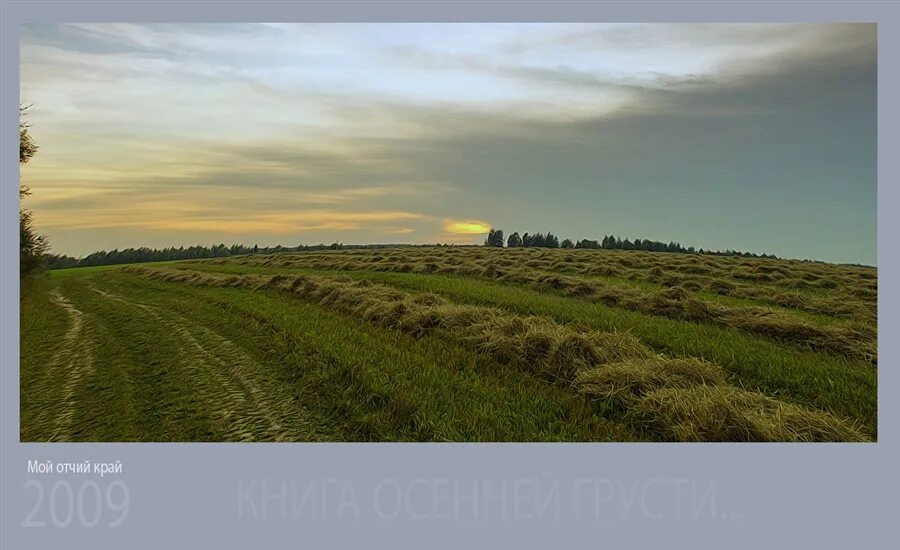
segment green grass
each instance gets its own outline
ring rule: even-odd
[[[741,385],[775,395],[782,395],[798,402],[820,407],[840,415],[860,419],[873,433],[876,426],[877,410],[876,371],[865,363],[813,352],[798,350],[730,328],[675,320],[612,308],[575,299],[498,284],[456,277],[390,273],[356,273],[352,276],[383,282],[404,288],[441,293],[463,303],[500,306],[521,313],[551,316],[564,322],[579,323],[600,330],[626,330],[654,349],[682,357],[701,357],[720,364],[734,375]]]
[[[581,398],[536,378],[496,365],[487,366],[475,353],[436,336],[419,340],[362,323],[315,306],[284,300],[282,296],[237,289],[201,289],[151,282],[120,273],[107,273],[66,280],[59,287],[75,304],[103,323],[110,340],[97,353],[117,349],[118,361],[111,362],[85,385],[85,394],[98,397],[79,401],[79,410],[104,410],[97,402],[119,385],[114,425],[103,427],[88,419],[78,424],[92,428],[68,434],[71,440],[147,440],[152,441],[241,439],[220,413],[240,409],[227,392],[215,392],[216,375],[197,367],[196,353],[164,323],[182,318],[186,327],[205,326],[251,355],[257,367],[251,378],[264,392],[282,395],[279,407],[299,418],[290,440],[452,440],[456,441],[537,440],[619,440],[634,437],[623,427],[600,417]],[[132,302],[156,308],[164,320],[149,319],[139,308],[111,300],[92,290],[91,286]],[[39,397],[23,393],[23,411],[40,410],[53,400],[51,395]],[[44,430],[23,430],[23,440],[43,440],[52,433],[53,425],[43,425]],[[263,422],[250,423],[250,439],[272,439]],[[39,343],[24,339],[23,360]],[[131,381],[130,388],[114,382],[124,376]],[[57,323],[56,334],[65,328]]]
[[[739,385],[770,394],[782,396],[796,402],[826,409],[841,416],[859,419],[872,434],[876,430],[877,408],[876,395],[877,371],[865,363],[786,346],[730,328],[676,320],[613,308],[576,299],[497,283],[449,275],[427,275],[385,272],[345,272],[193,264],[178,267],[194,269],[200,266],[211,272],[244,273],[321,273],[331,275],[341,274],[386,284],[409,290],[434,292],[460,303],[502,307],[521,314],[546,315],[566,323],[579,323],[598,330],[626,330],[655,350],[681,357],[699,357],[718,363],[731,373]]]
[[[102,265],[100,266],[91,266],[75,267],[51,270],[47,272],[47,276],[52,279],[65,279],[75,277],[82,277],[103,272],[121,270],[122,265]],[[138,264],[144,266],[167,266],[179,263],[176,259],[171,261],[149,262]]]
[[[563,251],[536,254],[534,258],[523,257],[517,261],[508,255],[522,255],[518,250],[494,250],[487,253],[468,248],[464,254],[447,252],[440,254],[423,248],[415,254],[396,252],[363,256],[355,253],[337,254],[314,253],[243,257],[232,261],[212,260],[205,262],[214,265],[234,264],[305,269],[454,275],[518,285],[541,292],[555,293],[652,315],[723,325],[790,344],[864,360],[874,365],[877,359],[876,340],[871,307],[856,299],[841,301],[813,301],[788,293],[769,294],[763,286],[731,285],[731,292],[757,295],[766,294],[792,308],[729,307],[717,302],[704,301],[696,293],[698,286],[688,286],[688,280],[670,277],[655,263],[651,269],[652,278],[666,283],[664,290],[648,291],[634,285],[613,285],[576,276],[548,273],[546,269],[573,270],[571,254]],[[796,313],[791,309],[827,311],[832,315],[850,316],[854,321],[840,324],[815,322]],[[602,264],[595,266],[583,265],[578,273],[617,273],[621,271]],[[767,274],[741,267],[750,274]],[[870,283],[862,281],[859,288],[864,290]],[[716,282],[711,280],[700,290]]]
[[[844,440],[873,439],[877,436],[877,370],[870,362],[724,326],[610,306],[557,290],[454,274],[393,271],[430,262],[530,262],[546,272],[548,265],[610,265],[638,272],[670,255],[549,251],[428,249],[340,252],[140,264],[137,272],[116,265],[58,270],[21,286],[21,440],[134,441],[614,441],[672,439]],[[782,262],[785,278],[853,280],[857,271],[836,267]],[[664,284],[626,275],[573,275],[646,293],[667,289]],[[689,296],[735,308],[762,305],[765,299],[724,296],[697,289]],[[846,318],[773,306],[816,327],[844,327]],[[710,265],[726,274],[734,260],[715,258]],[[803,288],[798,292],[832,300],[827,290]],[[613,333],[632,336],[620,354]],[[362,269],[369,262],[393,262],[388,269]],[[754,416],[752,409],[765,403],[768,417]],[[863,311],[870,307],[864,296],[851,304]],[[711,380],[722,391],[699,391]],[[766,285],[756,285],[754,292],[764,298]],[[753,276],[756,267],[738,266]],[[697,418],[688,414],[696,401]]]
[[[752,298],[724,295],[703,291],[696,291],[692,293],[697,299],[736,308],[759,307],[769,308],[774,311],[788,313],[818,324],[827,325],[846,325],[848,321],[843,318],[830,316],[818,313],[782,307],[771,303],[771,301],[758,298]],[[665,289],[665,285],[638,279],[629,279],[622,277],[614,277],[598,275],[584,276],[584,278],[602,281],[616,285],[629,286],[647,291],[659,291]]]

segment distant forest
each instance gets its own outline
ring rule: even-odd
[[[503,229],[491,229],[485,241],[485,246],[516,248],[521,247],[568,248],[619,250],[638,250],[642,251],[731,256],[777,259],[775,255],[751,253],[731,250],[717,251],[698,249],[692,246],[686,248],[676,241],[667,243],[640,238],[632,240],[610,235],[605,236],[601,241],[584,239],[576,241],[567,238],[561,241],[558,237],[550,232],[529,234],[527,232],[521,235],[517,232],[511,233],[505,241]]]
[[[413,245],[394,244],[348,245],[335,243],[328,245],[302,245],[295,247],[276,246],[272,247],[247,246],[235,244],[228,246],[221,244],[211,246],[169,247],[161,249],[152,249],[146,247],[94,252],[82,258],[76,258],[65,255],[47,254],[46,259],[48,269],[58,269],[76,267],[177,260],[211,258],[241,255],[348,249],[371,249],[403,247]]]
[[[417,246],[406,244],[345,245],[341,243],[333,243],[329,245],[301,245],[294,247],[275,246],[271,247],[248,246],[235,244],[228,246],[221,244],[210,246],[171,247],[156,249],[146,247],[94,252],[82,258],[53,254],[46,254],[46,265],[48,269],[178,260],[210,258],[257,254],[275,254],[279,253],[350,249],[373,249]],[[503,247],[527,247],[626,250],[749,257],[777,259],[775,255],[759,254],[729,250],[725,251],[713,251],[684,246],[676,242],[666,243],[643,239],[623,239],[609,235],[599,241],[583,239],[576,241],[569,239],[560,240],[553,233],[513,233],[505,240],[503,230],[492,228],[485,242],[486,246]]]

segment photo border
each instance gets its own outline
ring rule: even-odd
[[[18,164],[13,158],[17,127],[20,24],[32,22],[364,22],[873,22],[878,24],[878,235],[895,235],[900,228],[891,214],[898,204],[898,118],[900,39],[900,4],[889,2],[105,2],[29,2],[3,2],[0,29],[2,84],[0,91],[0,180],[0,366],[0,441],[2,548],[107,548],[329,546],[371,545],[388,541],[395,546],[458,548],[463,545],[554,548],[574,542],[642,548],[676,542],[731,548],[791,547],[842,548],[887,546],[896,519],[898,479],[897,403],[880,397],[898,387],[893,362],[900,354],[892,336],[897,330],[897,288],[888,283],[897,275],[898,251],[878,242],[879,316],[880,350],[878,443],[862,444],[496,443],[492,444],[320,443],[19,443],[19,279],[16,241]],[[128,495],[127,519],[117,526],[86,526],[79,518],[64,527],[54,525],[49,509],[40,512],[44,527],[27,525],[40,485],[46,497],[82,493],[85,478],[94,481],[105,499],[109,487],[125,488]],[[29,462],[121,464],[121,472],[108,476],[29,472]],[[451,507],[438,510],[433,501],[449,496]],[[357,502],[338,513],[335,502]]]

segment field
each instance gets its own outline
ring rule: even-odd
[[[877,438],[877,271],[873,268],[769,259],[606,250],[466,247],[413,247],[372,250],[341,250],[59,270],[21,285],[20,438],[26,441],[869,441]]]

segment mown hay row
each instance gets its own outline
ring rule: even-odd
[[[638,251],[578,250],[560,250],[525,248],[499,250],[491,248],[467,247],[422,247],[379,250],[372,261],[435,261],[439,263],[445,259],[454,263],[485,262],[509,262],[507,266],[517,265],[563,272],[635,277],[655,271],[674,277],[674,284],[683,286],[689,279],[679,278],[681,274],[706,276],[717,279],[728,279],[736,284],[742,280],[756,283],[765,282],[789,288],[829,289],[858,287],[873,292],[877,290],[877,272],[874,268],[785,260],[680,254],[654,253]],[[353,258],[367,260],[372,252],[363,250],[306,253],[305,256]]]
[[[689,388],[667,387],[646,393],[629,410],[627,415],[634,424],[641,425],[667,440],[700,442],[753,441],[771,442],[860,441],[869,440],[855,425],[824,412],[784,402],[758,393],[723,385],[697,385]]]
[[[631,407],[643,396],[652,391],[667,388],[688,388],[700,385],[727,385],[726,375],[718,365],[696,358],[660,358],[654,361],[634,361],[628,360],[612,363],[601,368],[589,369],[578,374],[575,383],[581,393],[589,398],[608,401],[624,410]]]
[[[721,367],[698,359],[688,358],[640,362],[626,361],[580,372],[575,380],[582,394],[591,399],[606,400],[624,412],[625,419],[639,430],[665,440],[684,441],[765,441],[793,442],[830,441],[869,441],[868,437],[853,423],[825,412],[785,402],[754,392],[728,385]]]
[[[416,337],[437,329],[473,347],[494,362],[537,373],[553,380],[572,381],[585,396],[618,405],[635,425],[660,437],[689,440],[715,440],[722,437],[734,437],[735,441],[752,441],[783,436],[783,441],[804,440],[860,440],[866,438],[846,422],[826,413],[761,397],[772,413],[758,421],[754,411],[760,401],[746,398],[743,393],[726,392],[719,395],[724,403],[704,403],[709,410],[729,412],[712,418],[684,419],[667,400],[667,406],[652,406],[665,396],[664,391],[685,391],[687,402],[696,401],[694,390],[707,387],[728,388],[725,375],[719,366],[698,359],[668,358],[654,353],[630,334],[598,332],[558,323],[545,317],[512,315],[494,308],[456,305],[432,294],[410,294],[390,287],[343,277],[332,278],[304,276],[222,275],[182,270],[139,267],[126,267],[127,271],[153,279],[206,286],[268,288],[291,292],[309,300],[382,326],[399,330]],[[804,431],[800,425],[814,426]]]
[[[569,380],[580,370],[610,361],[656,357],[653,352],[630,334],[592,331],[558,323],[547,317],[513,315],[496,308],[453,304],[436,295],[406,293],[384,285],[342,277],[235,275],[222,275],[184,270],[137,267],[126,267],[126,271],[163,281],[222,287],[269,288],[292,292],[306,299],[381,326],[402,331],[417,338],[438,329],[471,346],[500,363],[511,364],[551,378]]]
[[[615,307],[619,307],[642,313],[689,321],[708,322],[731,327],[786,343],[863,360],[873,365],[877,364],[877,345],[874,331],[865,329],[865,325],[819,325],[786,313],[758,307],[727,307],[717,303],[698,300],[686,289],[676,286],[657,291],[647,291],[564,275],[528,271],[522,268],[503,268],[496,262],[483,267],[477,263],[454,264],[427,262],[410,262],[406,254],[386,262],[390,256],[380,256],[381,260],[357,259],[336,254],[323,255],[289,255],[246,258],[255,265],[286,265],[323,270],[402,272],[450,274],[460,276],[485,278],[540,290],[549,290]]]
[[[871,321],[874,311],[870,304],[863,304],[855,294],[856,290],[849,288],[845,291],[832,294],[844,294],[844,296],[826,299],[797,293],[796,289],[808,287],[793,286],[787,290],[766,284],[760,284],[758,280],[753,284],[743,284],[720,278],[701,275],[684,276],[661,270],[657,272],[633,270],[623,275],[632,280],[643,281],[666,286],[679,286],[692,291],[753,300],[777,306],[816,314],[862,321]]]
[[[829,296],[839,295],[842,299],[823,299],[805,295],[802,310],[828,315],[835,314],[852,318],[867,314],[877,296],[877,270],[869,268],[787,260],[757,259],[630,251],[584,250],[559,250],[523,248],[501,250],[481,247],[408,247],[373,251],[361,250],[330,251],[245,257],[238,260],[260,265],[286,265],[300,259],[344,259],[371,262],[429,263],[434,273],[442,264],[511,267],[516,266],[567,274],[611,276],[726,295],[741,296],[773,303],[769,298],[786,290],[809,289],[815,292],[829,290]]]

